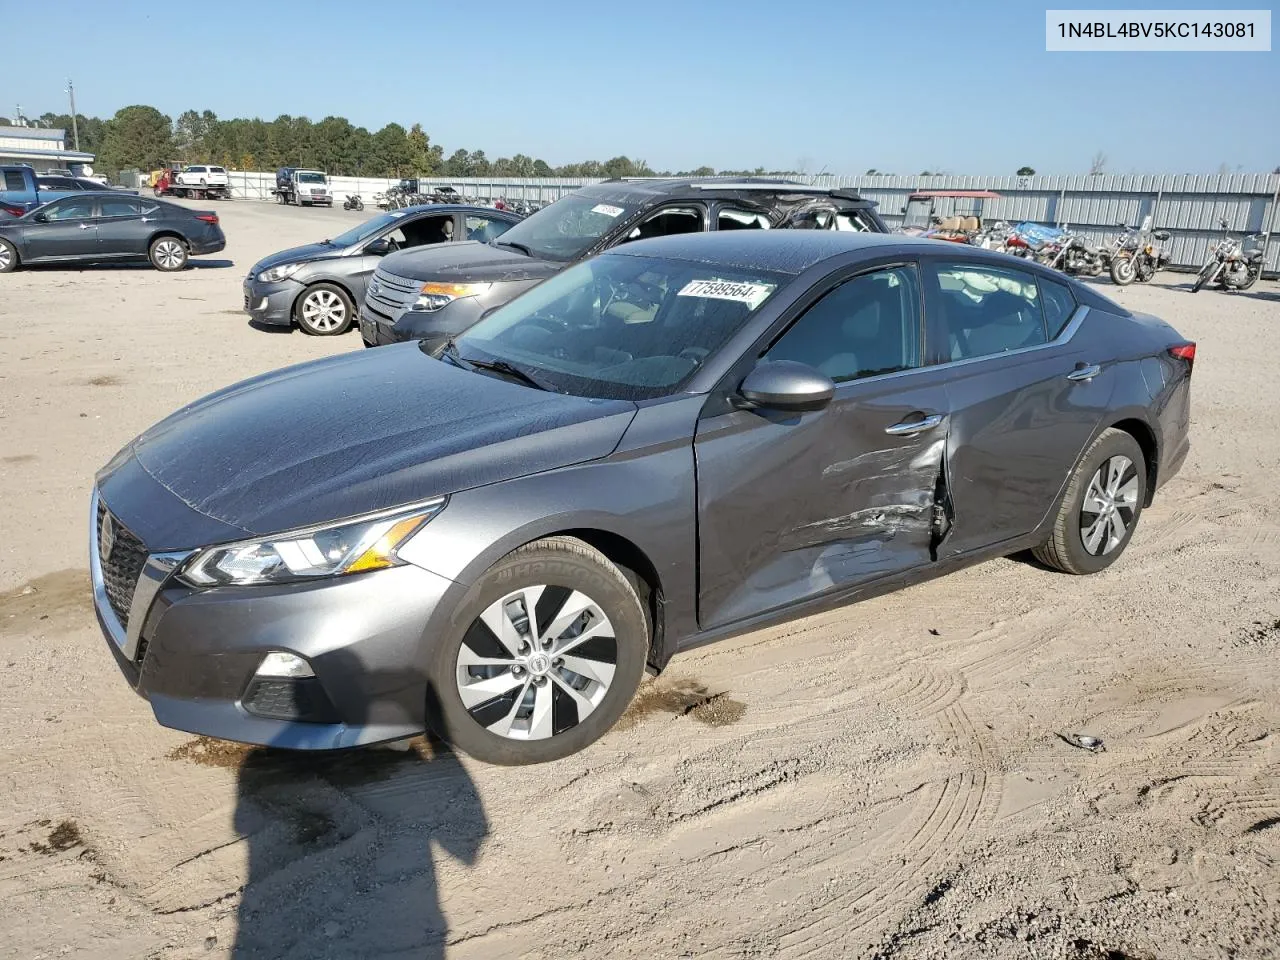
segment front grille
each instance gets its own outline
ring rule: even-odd
[[[148,555],[145,545],[110,513],[103,502],[99,500],[97,520],[97,547],[105,591],[110,605],[122,627],[127,628],[130,610],[136,586]],[[109,538],[103,535],[109,530],[111,534]]]
[[[422,281],[399,277],[377,269],[370,287],[368,301],[371,307],[381,307],[380,313],[387,315],[387,311],[392,311],[391,316],[400,313],[411,303],[416,300],[422,286]]]

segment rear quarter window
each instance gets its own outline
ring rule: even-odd
[[[1039,283],[1048,336],[1051,341],[1061,335],[1075,311],[1077,306],[1076,300],[1069,287],[1056,281],[1041,277]]]
[[[4,176],[5,189],[9,191],[23,191],[27,188],[26,180],[22,173],[18,171],[5,171]]]

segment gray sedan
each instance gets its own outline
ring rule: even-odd
[[[284,250],[263,259],[252,266],[243,284],[244,310],[256,323],[288,327],[295,323],[306,333],[314,335],[339,335],[349,330],[356,318],[356,305],[363,301],[369,280],[381,257],[399,250],[463,240],[491,241],[523,218],[511,212],[476,206],[429,204],[384,213],[332,239]]]
[[[256,378],[195,401],[133,440],[98,474],[91,509],[91,574],[97,614],[120,670],[165,726],[227,739],[308,750],[348,747],[409,737],[429,726],[460,749],[489,762],[515,764],[560,759],[600,738],[624,712],[646,669],[658,673],[678,651],[947,573],[979,560],[1030,550],[1044,564],[1075,575],[1101,571],[1120,558],[1155,492],[1187,457],[1194,345],[1157,318],[1132,313],[1087,286],[1032,263],[970,247],[867,233],[760,231],[670,237],[633,243],[562,271],[433,351],[413,342],[342,355]]]

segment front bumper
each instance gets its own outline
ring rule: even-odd
[[[471,296],[453,300],[438,311],[428,313],[407,310],[385,313],[370,305],[367,297],[359,312],[359,324],[362,338],[367,346],[378,346],[413,340],[424,341],[433,346],[466,331],[478,321],[485,308],[478,297]]]
[[[95,611],[107,642],[129,686],[148,701],[158,722],[170,728],[234,741],[296,749],[337,749],[402,739],[423,732],[428,693],[425,666],[429,623],[454,582],[412,565],[297,585],[192,589],[171,576],[191,551],[149,555],[132,597],[126,626],[110,604],[99,551],[98,492],[93,495],[90,564]],[[288,652],[306,660],[315,677],[295,687],[255,676],[267,652]]]
[[[276,326],[291,326],[293,322],[293,304],[303,289],[302,285],[290,280],[281,281],[276,283],[265,283],[255,280],[246,279],[243,283],[243,310],[254,321],[262,324]]]

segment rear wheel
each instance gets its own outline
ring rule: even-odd
[[[19,257],[16,248],[8,240],[0,239],[0,273],[7,273],[15,271],[19,265]]]
[[[354,304],[348,294],[337,285],[322,283],[310,287],[297,302],[295,309],[295,318],[303,332],[315,336],[335,336],[344,333],[351,327],[355,312]]]
[[[186,247],[177,237],[165,236],[157,239],[150,245],[149,258],[153,266],[158,270],[169,272],[179,271],[186,267],[188,260],[188,255]]]
[[[1125,549],[1141,515],[1147,492],[1146,460],[1142,450],[1132,435],[1118,429],[1107,429],[1092,444],[1079,463],[1060,502],[1052,533],[1033,553],[1042,563],[1067,573],[1086,574],[1098,572],[1111,565]]]
[[[552,537],[523,546],[502,560],[474,585],[458,607],[455,632],[436,647],[429,670],[428,714],[434,731],[457,748],[482,761],[507,765],[538,763],[563,758],[588,746],[611,728],[629,704],[643,673],[649,642],[647,620],[635,590],[621,570],[588,544],[568,537]]]

